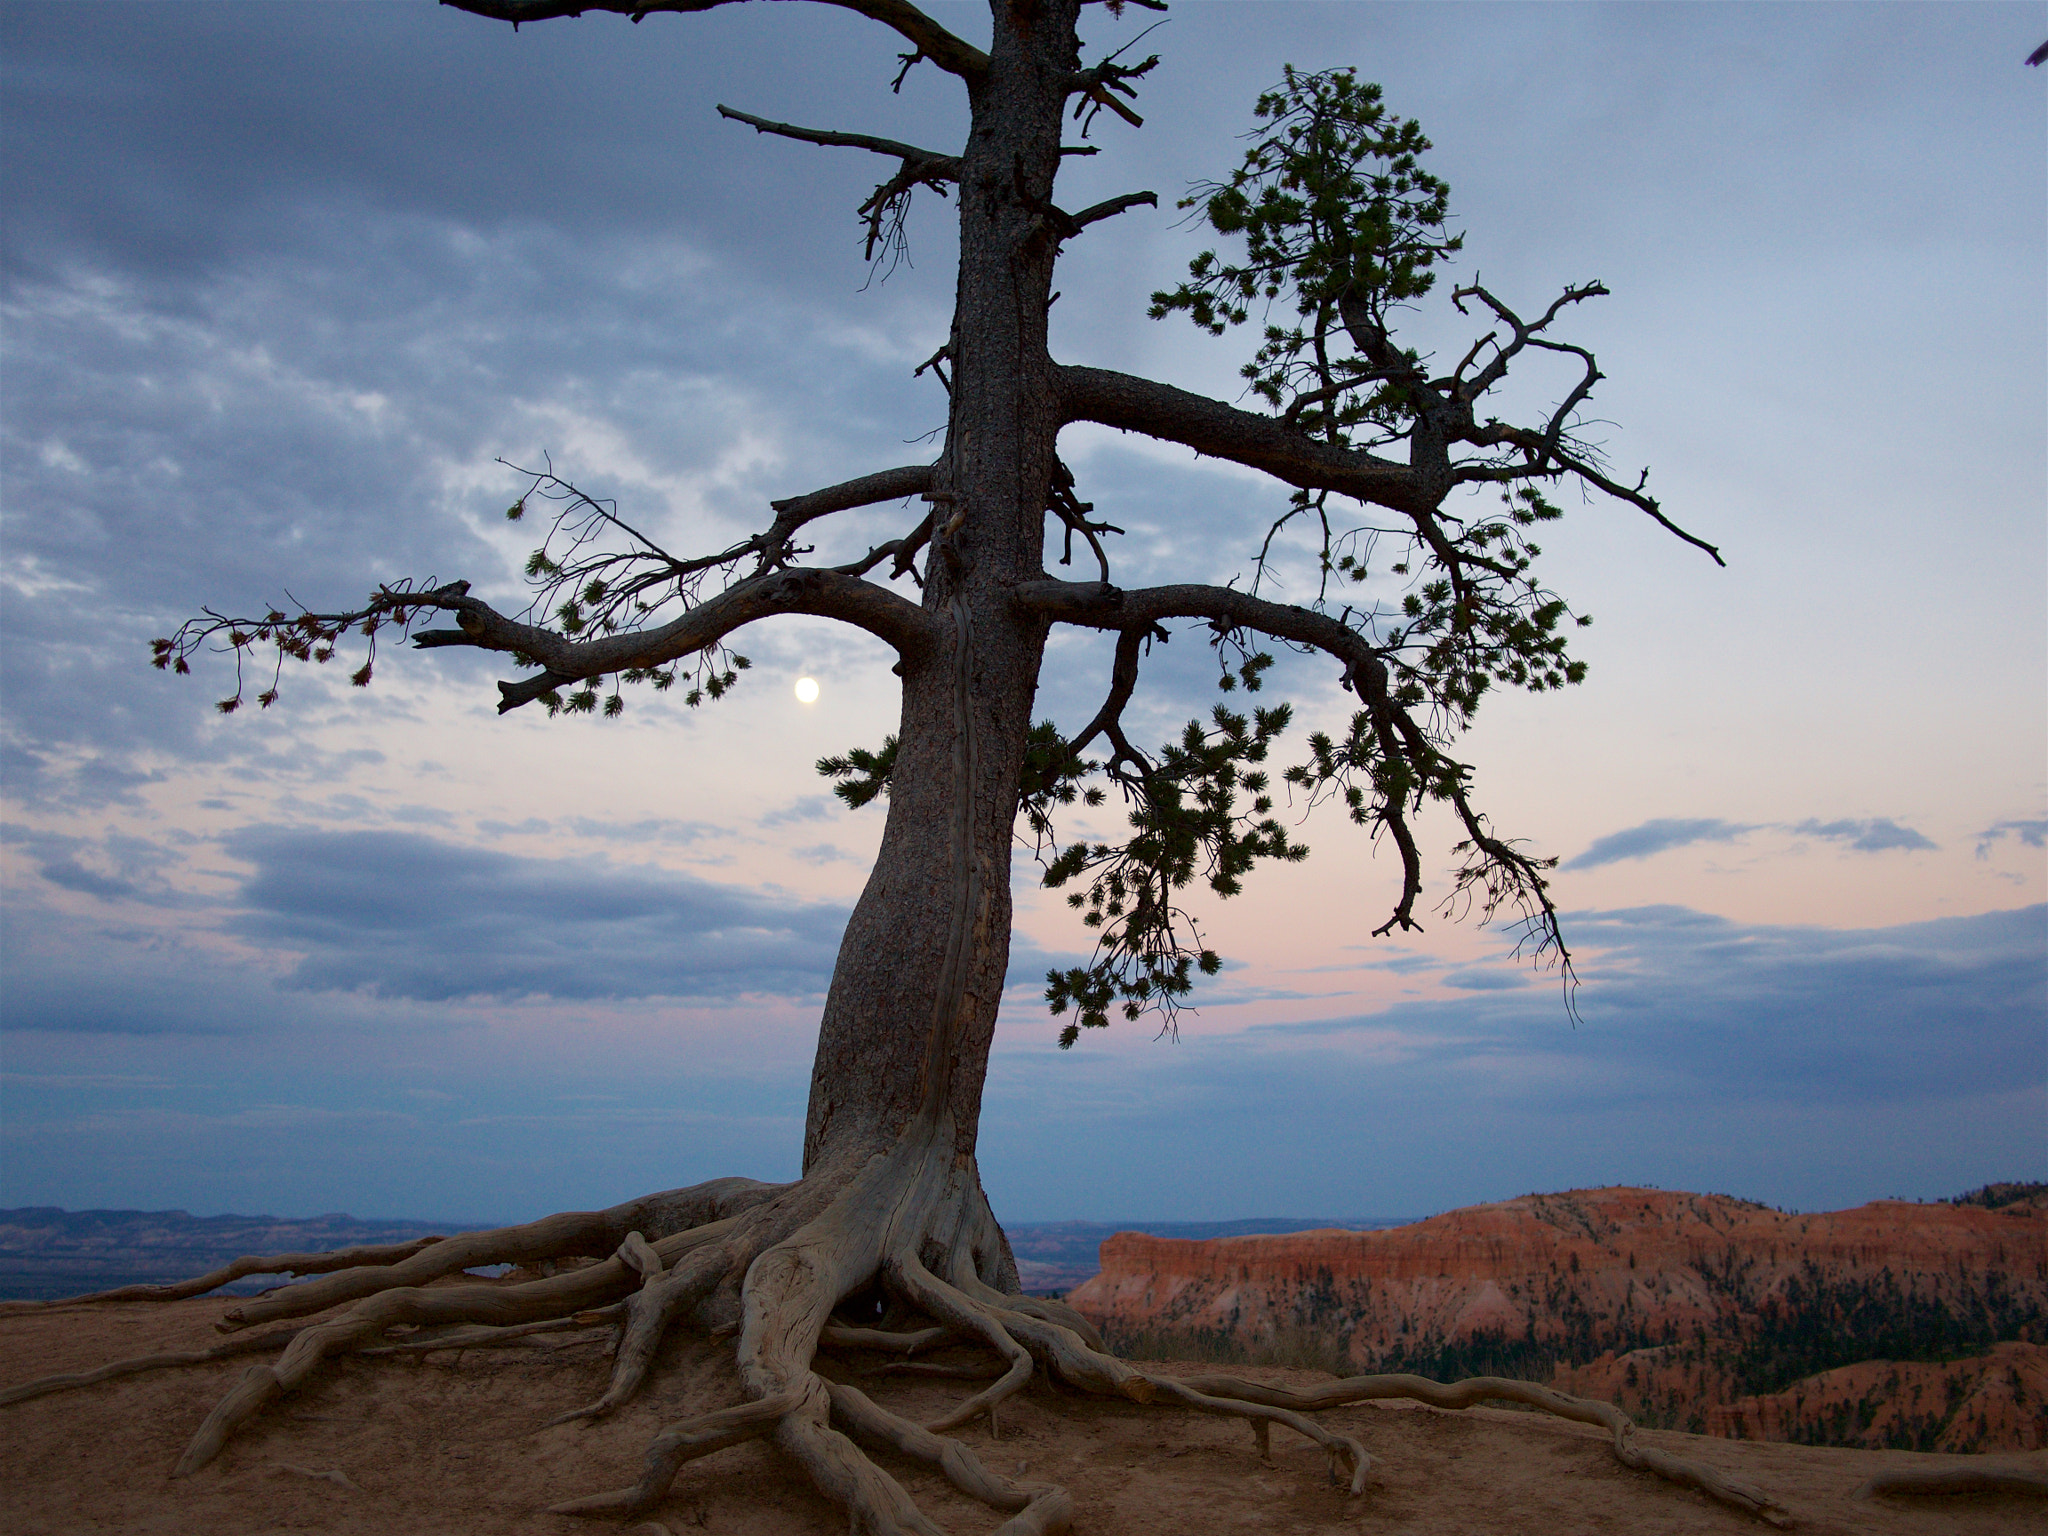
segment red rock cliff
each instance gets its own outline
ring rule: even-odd
[[[1631,1187],[1532,1196],[1455,1211],[1411,1226],[1368,1233],[1334,1231],[1190,1242],[1121,1233],[1102,1244],[1102,1271],[1068,1299],[1117,1339],[1170,1344],[1176,1337],[1213,1352],[1253,1354],[1312,1336],[1334,1368],[1532,1375],[1619,1398],[1650,1419],[1706,1429],[1709,1407],[1729,1406],[1880,1352],[1983,1356],[1996,1338],[2018,1341],[2010,1383],[2017,1405],[1973,1415],[1956,1412],[1955,1389],[1913,1382],[1934,1395],[1912,1430],[1879,1427],[1877,1411],[1832,1438],[1964,1444],[1984,1424],[1978,1443],[2043,1444],[2043,1404],[2022,1382],[2048,1355],[2048,1207],[2039,1196],[1999,1208],[1885,1201],[1837,1213],[1794,1216],[1740,1200]],[[1797,1413],[1781,1407],[1715,1418],[1718,1429],[1800,1439],[1834,1399],[1817,1388]]]

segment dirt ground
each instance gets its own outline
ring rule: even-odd
[[[547,1417],[596,1397],[607,1374],[599,1338],[587,1335],[526,1348],[347,1361],[318,1378],[194,1477],[174,1483],[167,1474],[195,1426],[250,1359],[142,1374],[0,1408],[0,1526],[11,1536],[105,1531],[254,1536],[288,1532],[564,1535],[611,1528],[542,1512],[549,1502],[632,1482],[646,1441],[662,1423],[739,1401],[727,1343],[681,1340],[643,1396],[606,1422],[537,1428]],[[1161,1536],[1184,1533],[1663,1533],[1758,1532],[1768,1527],[1614,1461],[1598,1431],[1525,1412],[1361,1405],[1324,1416],[1362,1439],[1376,1462],[1366,1494],[1351,1499],[1329,1485],[1319,1449],[1279,1428],[1272,1433],[1273,1463],[1261,1464],[1245,1424],[1036,1389],[1003,1409],[999,1442],[980,1423],[958,1432],[996,1469],[1060,1483],[1074,1495],[1079,1536]],[[1851,1493],[1877,1467],[1952,1464],[1968,1458],[1793,1447],[1646,1431],[1645,1440],[1727,1469],[1775,1494],[1805,1532],[1911,1536],[2048,1531],[2048,1504],[2010,1494],[1856,1500]],[[671,1536],[841,1536],[843,1519],[759,1442],[690,1463],[652,1518]],[[133,1304],[0,1317],[0,1387],[140,1353],[211,1346],[218,1300]],[[1002,1519],[913,1464],[883,1459],[934,1519],[960,1533],[992,1530]],[[861,1385],[902,1412],[929,1418],[973,1384],[891,1377]],[[1312,1373],[1246,1367],[1264,1379],[1308,1381]],[[2048,1452],[2012,1459],[2048,1471]]]

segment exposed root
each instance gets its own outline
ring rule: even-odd
[[[727,1274],[734,1264],[731,1253],[721,1245],[709,1245],[685,1256],[673,1270],[665,1270],[660,1256],[638,1231],[628,1233],[616,1257],[642,1276],[640,1288],[625,1304],[626,1323],[619,1338],[612,1379],[604,1394],[593,1403],[550,1419],[549,1426],[574,1420],[602,1418],[636,1393],[669,1326],[680,1315],[703,1299]]]
[[[1000,1526],[995,1536],[1045,1536],[1070,1529],[1072,1518],[1071,1500],[1064,1490],[1053,1484],[1014,1482],[989,1471],[965,1443],[939,1435],[877,1405],[852,1385],[828,1383],[833,1414],[859,1439],[889,1447],[938,1468],[957,1489],[997,1509],[1018,1511],[1016,1517]]]
[[[293,1316],[304,1316],[396,1287],[421,1286],[468,1269],[504,1263],[529,1264],[579,1256],[615,1254],[630,1231],[693,1235],[768,1200],[789,1187],[730,1177],[650,1197],[600,1211],[563,1213],[528,1224],[446,1238],[392,1265],[343,1268],[322,1278],[271,1293],[229,1310],[218,1326],[224,1331]]]
[[[426,1236],[403,1244],[364,1246],[321,1253],[298,1253],[241,1257],[218,1269],[189,1280],[166,1285],[132,1285],[67,1298],[47,1300],[12,1300],[0,1302],[0,1315],[113,1302],[172,1301],[193,1298],[254,1274],[316,1275],[360,1267],[373,1268],[394,1265],[446,1240],[440,1236]]]
[[[1622,1409],[1605,1402],[1575,1397],[1530,1382],[1481,1376],[1447,1384],[1412,1375],[1387,1374],[1346,1378],[1306,1392],[1222,1375],[1182,1378],[1188,1388],[1222,1397],[1312,1411],[1370,1400],[1411,1399],[1442,1409],[1461,1410],[1490,1399],[1519,1402],[1565,1418],[1606,1428],[1611,1434],[1614,1453],[1623,1464],[1699,1490],[1714,1498],[1780,1527],[1791,1523],[1785,1507],[1755,1486],[1706,1466],[1636,1442],[1636,1425]]]
[[[503,1327],[484,1326],[441,1330],[423,1330],[428,1336],[359,1349],[356,1354],[366,1357],[417,1354],[526,1345],[536,1335],[574,1331],[587,1332],[617,1318],[623,1308],[616,1305],[576,1314],[567,1318]]]
[[[875,1536],[945,1536],[869,1451],[898,1455],[936,1469],[959,1491],[1008,1516],[996,1536],[1051,1536],[1072,1526],[1072,1500],[1058,1485],[1004,1479],[946,1431],[980,1418],[998,1439],[1000,1410],[1038,1374],[1075,1391],[1244,1420],[1265,1462],[1275,1425],[1312,1441],[1327,1455],[1332,1479],[1354,1497],[1365,1491],[1372,1462],[1361,1442],[1309,1417],[1318,1410],[1395,1397],[1455,1410],[1488,1400],[1518,1402],[1607,1429],[1617,1458],[1777,1524],[1787,1523],[1782,1508],[1757,1488],[1637,1441],[1634,1424],[1617,1408],[1520,1381],[1484,1377],[1446,1385],[1407,1375],[1362,1376],[1301,1391],[1226,1375],[1175,1377],[1112,1356],[1093,1327],[1065,1304],[1010,1294],[991,1281],[1015,1284],[1001,1232],[939,1131],[794,1186],[725,1180],[620,1206],[393,1250],[357,1250],[299,1265],[300,1255],[237,1263],[318,1272],[321,1277],[235,1307],[226,1326],[327,1312],[292,1329],[233,1338],[210,1349],[147,1356],[0,1391],[0,1405],[153,1368],[205,1363],[282,1346],[274,1362],[252,1365],[199,1426],[172,1475],[191,1476],[286,1393],[307,1384],[326,1362],[348,1354],[386,1356],[542,1344],[542,1336],[610,1327],[616,1346],[605,1392],[548,1423],[601,1419],[641,1388],[670,1329],[683,1324],[717,1337],[737,1331],[736,1360],[748,1400],[667,1426],[650,1442],[638,1482],[552,1505],[554,1514],[644,1518],[666,1497],[685,1463],[750,1440],[769,1438],[860,1531]],[[888,1357],[855,1372],[986,1382],[922,1425],[815,1369],[821,1350]],[[2048,1478],[2030,1469],[1975,1468],[1874,1478],[1866,1493],[1980,1488],[2048,1492]],[[148,1287],[149,1299],[181,1299],[217,1285],[224,1270],[179,1287]],[[506,1280],[457,1280],[461,1270],[500,1262],[523,1266]],[[917,1358],[943,1346],[971,1352],[942,1361]]]
[[[230,1436],[282,1394],[300,1385],[327,1359],[379,1342],[386,1329],[398,1324],[484,1323],[500,1326],[559,1319],[614,1301],[631,1285],[633,1271],[617,1257],[589,1266],[512,1287],[489,1282],[432,1289],[407,1286],[370,1296],[339,1317],[300,1330],[274,1366],[253,1366],[199,1428],[171,1475],[188,1476],[215,1458]],[[726,1235],[731,1219],[669,1237],[660,1245],[679,1253]]]
[[[1855,1491],[1854,1497],[1861,1499],[1881,1494],[1947,1494],[1981,1492],[2015,1493],[2048,1498],[2048,1473],[2022,1464],[1991,1464],[1978,1466],[1953,1466],[1938,1468],[1901,1468],[1878,1472]]]
[[[644,1474],[637,1484],[552,1505],[549,1513],[568,1515],[614,1514],[628,1517],[648,1511],[664,1497],[679,1470],[686,1462],[773,1433],[779,1420],[801,1404],[804,1394],[792,1392],[715,1411],[664,1428],[649,1446]]]
[[[995,1313],[955,1289],[941,1284],[914,1255],[899,1255],[890,1265],[890,1279],[905,1295],[935,1318],[963,1333],[977,1335],[1008,1363],[1008,1368],[996,1382],[924,1427],[933,1432],[954,1428],[986,1413],[989,1418],[992,1435],[996,1429],[995,1411],[998,1404],[1021,1389],[1031,1379],[1032,1363],[1030,1355],[1007,1331]]]
[[[125,1376],[160,1369],[204,1364],[240,1355],[263,1352],[285,1346],[302,1330],[294,1328],[232,1339],[204,1350],[167,1352],[119,1360],[83,1373],[52,1375],[0,1391],[0,1406],[24,1401]]]
[[[866,1349],[901,1354],[907,1357],[919,1351],[953,1340],[955,1336],[951,1329],[940,1326],[909,1332],[900,1332],[830,1324],[820,1334],[820,1346],[827,1349],[846,1350]]]
[[[1355,1496],[1363,1493],[1372,1460],[1357,1439],[1329,1431],[1315,1421],[1293,1411],[1240,1398],[1208,1394],[1190,1382],[1163,1375],[1150,1378],[1157,1392],[1164,1398],[1200,1412],[1245,1418],[1251,1422],[1262,1461],[1270,1461],[1269,1426],[1279,1423],[1318,1443],[1328,1456],[1331,1480]]]

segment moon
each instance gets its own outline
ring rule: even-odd
[[[818,682],[813,678],[806,676],[798,679],[794,686],[795,695],[799,702],[808,705],[816,702],[819,696],[820,690]]]

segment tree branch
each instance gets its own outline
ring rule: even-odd
[[[1137,93],[1128,81],[1143,77],[1159,64],[1156,54],[1136,65],[1120,65],[1115,62],[1117,54],[1112,54],[1094,67],[1079,71],[1068,77],[1065,86],[1069,95],[1079,94],[1085,99],[1074,115],[1083,121],[1083,136],[1096,113],[1105,106],[1134,127],[1142,127],[1144,119],[1115,99],[1112,91],[1134,98]],[[1154,28],[1149,27],[1116,52],[1125,52]]]
[[[617,672],[651,668],[704,649],[746,624],[777,614],[807,614],[835,618],[866,630],[906,654],[932,643],[934,623],[918,605],[885,588],[835,571],[787,568],[746,580],[703,602],[662,627],[580,641],[506,617],[478,599],[447,589],[417,597],[414,605],[454,612],[459,629],[421,632],[412,638],[422,648],[462,645],[513,654],[543,668],[543,676],[501,685],[501,713],[564,684]]]
[[[787,562],[793,535],[809,522],[834,513],[883,502],[900,500],[921,494],[932,486],[933,465],[913,465],[877,472],[806,494],[769,503],[777,515],[771,527],[758,537],[760,559],[756,575]]]
[[[987,54],[954,35],[905,0],[821,0],[848,9],[891,27],[936,65],[964,79],[979,79],[988,67]],[[443,4],[487,18],[512,22],[515,29],[524,22],[579,16],[588,10],[628,15],[635,22],[654,12],[700,13],[737,0],[442,0]]]
[[[745,123],[761,132],[828,147],[852,147],[902,159],[908,168],[912,164],[931,167],[919,179],[959,181],[960,158],[872,135],[826,130],[816,130],[769,120],[719,104],[716,111],[723,117]]]
[[[854,147],[901,158],[898,172],[880,185],[856,211],[867,221],[866,259],[872,260],[877,244],[898,255],[904,250],[903,223],[910,195],[918,185],[927,185],[943,194],[946,183],[958,184],[961,173],[961,159],[871,135],[807,129],[764,119],[720,104],[717,109],[723,117],[746,123],[758,131],[830,147]]]
[[[1148,190],[1134,193],[1124,194],[1093,205],[1069,217],[1077,230],[1138,205],[1158,206],[1157,194]]]
[[[1103,583],[1077,583],[1046,580],[1018,584],[1011,599],[1057,621],[1121,632],[1111,695],[1097,721],[1121,708],[1122,669],[1136,660],[1134,636],[1167,618],[1200,618],[1219,630],[1247,629],[1325,652],[1344,666],[1344,682],[1362,701],[1383,761],[1407,767],[1400,790],[1382,795],[1370,814],[1393,837],[1403,863],[1403,886],[1392,916],[1374,934],[1419,927],[1413,912],[1422,887],[1419,850],[1407,821],[1406,799],[1420,799],[1431,785],[1463,780],[1465,770],[1438,750],[1393,696],[1385,659],[1367,637],[1327,614],[1272,602],[1232,588],[1188,584],[1124,591]],[[1555,919],[1530,860],[1510,855],[1502,869],[1501,844],[1491,838],[1478,846],[1486,859],[1469,880],[1461,876],[1460,890],[1494,870],[1501,871],[1501,900],[1529,885],[1547,941],[1557,943]]]
[[[1066,745],[1069,756],[1077,759],[1099,735],[1108,734],[1116,751],[1108,765],[1112,774],[1116,775],[1121,760],[1137,760],[1142,772],[1149,768],[1149,761],[1130,747],[1121,730],[1122,714],[1134,692],[1138,678],[1141,645],[1155,633],[1149,625],[1140,624],[1120,632],[1113,662],[1111,687],[1105,701],[1089,724]]]
[[[1061,365],[1055,378],[1064,422],[1089,421],[1185,445],[1201,454],[1247,465],[1303,489],[1326,489],[1406,513],[1430,509],[1438,498],[1434,487],[1409,466],[1312,439],[1281,421],[1147,379],[1102,369]]]
[[[1232,628],[1244,628],[1324,651],[1348,667],[1385,668],[1379,652],[1365,636],[1329,614],[1275,602],[1232,588],[1187,583],[1126,591],[1102,582],[1070,582],[1047,579],[1020,583],[1012,591],[1012,601],[1059,622],[1128,632],[1172,618],[1200,618]]]
[[[1693,535],[1665,515],[1656,499],[1644,493],[1647,473],[1632,488],[1613,480],[1583,458],[1546,436],[1492,422],[1472,433],[1469,440],[1480,446],[1506,445],[1522,449],[1529,462],[1519,465],[1461,466],[1457,472],[1459,481],[1515,481],[1536,474],[1569,472],[1611,496],[1635,506],[1676,537],[1708,554],[1723,569],[1728,565],[1717,546]]]

